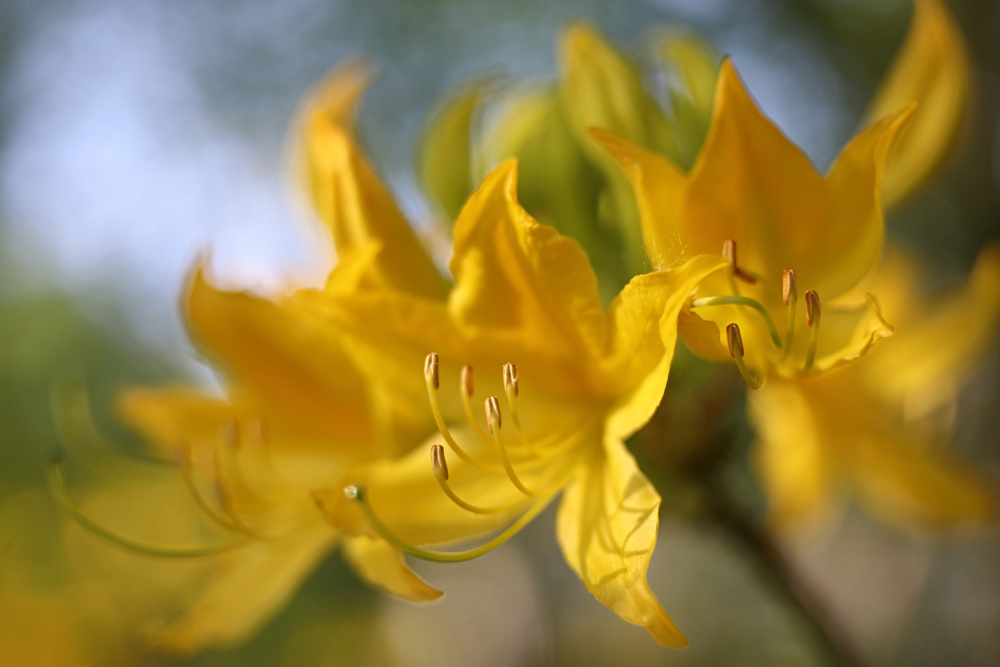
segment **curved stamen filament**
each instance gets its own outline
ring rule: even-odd
[[[758,301],[749,297],[739,296],[715,296],[711,297],[695,298],[691,303],[691,308],[728,305],[740,305],[750,307],[760,314],[766,325],[772,341],[775,346],[779,349],[783,349],[784,345],[771,317],[766,308]]]
[[[746,366],[744,360],[744,349],[742,339],[738,325],[733,322],[726,327],[727,338],[731,355],[734,359],[740,373],[747,385],[752,389],[759,389],[762,385],[762,381],[755,377]]]
[[[139,553],[169,558],[197,558],[220,554],[244,546],[248,540],[198,546],[174,547],[150,544],[126,537],[102,525],[88,516],[72,496],[66,480],[62,464],[64,456],[61,452],[53,456],[49,469],[51,485],[56,496],[75,521],[85,529],[98,536],[120,546]]]
[[[471,465],[485,471],[499,471],[500,467],[479,461],[464,451],[451,434],[446,424],[439,404],[437,392],[439,387],[438,360],[437,354],[431,352],[425,363],[425,377],[429,400],[434,418],[439,431],[446,442],[461,459]]]
[[[446,563],[468,561],[486,554],[501,545],[515,535],[544,509],[551,500],[552,496],[545,497],[533,503],[525,513],[494,538],[476,548],[457,552],[441,552],[423,549],[406,543],[388,529],[367,502],[363,488],[349,485],[345,490],[345,496],[359,503],[371,524],[382,537],[401,550],[415,557],[430,561]]]
[[[501,419],[498,400],[495,396],[491,396],[486,399],[486,411],[488,424],[499,454],[503,468],[511,482],[518,490],[527,496],[537,498],[545,496],[552,493],[553,489],[548,489],[541,491],[532,490],[522,483],[514,469],[500,432],[501,426]],[[557,489],[562,485],[552,485]]]
[[[259,537],[243,520],[236,511],[233,501],[232,495],[229,490],[229,486],[222,470],[218,455],[213,455],[212,462],[215,484],[215,492],[220,506],[224,513],[238,530],[252,536]]]
[[[435,476],[445,494],[458,506],[468,511],[479,514],[490,514],[513,509],[524,504],[525,500],[521,499],[512,502],[491,506],[484,506],[474,505],[463,500],[452,490],[448,482],[449,476],[443,446],[437,444],[432,446],[431,451],[432,464]]]
[[[186,488],[196,505],[214,522],[224,528],[241,532],[245,532],[242,528],[226,516],[216,511],[205,498],[194,479],[191,446],[186,444],[181,451],[179,463],[182,479]]]
[[[472,406],[471,399],[474,393],[473,374],[472,365],[466,364],[463,368],[460,383],[460,393],[467,420],[480,440],[492,448],[493,444],[492,440],[481,426],[476,417]]]
[[[532,456],[538,456],[537,452],[531,442],[525,435],[522,428],[517,407],[517,399],[519,392],[517,370],[515,364],[509,363],[504,365],[503,370],[503,382],[508,405],[510,412],[512,422],[519,439],[522,444]]]
[[[803,372],[811,372],[814,363],[817,350],[820,324],[820,302],[817,292],[810,290],[805,295],[807,319],[807,323],[810,328],[810,334],[809,345],[805,361],[803,368]]]

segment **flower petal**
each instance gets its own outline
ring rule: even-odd
[[[374,416],[367,382],[355,366],[342,342],[330,329],[291,306],[284,306],[241,292],[220,291],[211,286],[199,268],[192,279],[186,304],[187,321],[193,338],[216,361],[238,381],[232,390],[246,393],[247,408],[283,422],[273,426],[287,434],[298,434],[305,440],[326,447],[350,448],[371,442]]]
[[[655,489],[641,473],[621,442],[609,441],[602,449],[594,451],[582,465],[578,476],[566,489],[557,514],[557,537],[567,562],[597,599],[627,621],[645,627],[659,644],[671,647],[684,647],[688,642],[655,598],[646,581],[646,572],[656,540],[660,499]]]
[[[952,145],[964,116],[969,97],[970,81],[970,64],[961,32],[944,0],[917,0],[906,40],[883,82],[866,115],[866,122],[874,122],[914,102],[919,103],[919,109],[912,123],[902,134],[889,159],[884,182],[886,205],[891,206],[906,198],[924,182],[941,162]]]
[[[232,645],[246,638],[278,611],[335,543],[336,534],[328,525],[315,523],[309,527],[279,540],[258,542],[218,558],[217,569],[192,603],[186,606],[182,615],[153,630],[153,642],[159,646],[183,653],[191,653],[209,645]]]
[[[755,461],[768,501],[769,521],[779,527],[785,527],[816,516],[829,507],[833,478],[836,473],[836,460],[828,450],[822,427],[813,413],[813,407],[796,383],[775,378],[767,382],[758,390],[748,394],[748,408],[750,419],[758,436],[754,448]],[[834,410],[839,406],[833,405],[829,407]]]
[[[727,266],[721,257],[699,256],[676,268],[635,277],[612,304],[609,314],[612,334],[607,353],[602,363],[606,378],[602,388],[617,400],[606,419],[608,437],[625,439],[651,419],[662,398],[678,336],[678,316],[693,290],[709,275]]]
[[[432,601],[439,598],[444,594],[429,585],[409,568],[399,550],[383,540],[378,540],[363,536],[346,538],[343,548],[344,557],[358,576],[371,586],[384,592],[416,602]]]
[[[448,303],[451,313],[468,337],[491,341],[514,359],[532,357],[559,363],[564,373],[588,369],[583,359],[593,358],[604,346],[607,334],[605,315],[598,291],[597,280],[586,255],[576,242],[535,221],[518,203],[516,161],[509,160],[493,170],[469,199],[455,226],[454,256],[450,265],[456,282]]]
[[[910,294],[902,297],[896,305],[903,320],[898,338],[892,341],[872,359],[871,371],[873,382],[886,395],[911,407],[929,410],[950,400],[964,377],[995,341],[997,331],[1000,326],[1000,245],[994,243],[981,251],[968,282],[959,288],[937,298],[924,307],[915,298],[915,285],[908,285]],[[884,274],[876,280],[895,283],[895,277]]]
[[[126,422],[141,433],[145,439],[173,457],[179,452],[181,447],[200,442],[215,444],[224,436],[227,428],[240,418],[239,412],[229,403],[222,399],[210,396],[196,389],[176,387],[155,389],[137,388],[131,389],[119,395],[117,402],[118,412]]]
[[[446,283],[421,245],[410,225],[399,211],[389,192],[363,154],[355,139],[349,118],[363,87],[352,64],[333,73],[306,103],[301,122],[301,157],[293,158],[300,167],[313,205],[332,233],[337,252],[344,254],[367,242],[378,241],[384,247],[371,271],[371,283],[428,296],[443,296]]]

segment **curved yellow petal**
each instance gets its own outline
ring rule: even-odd
[[[186,304],[187,321],[193,340],[235,380],[233,390],[246,396],[248,409],[254,409],[273,420],[279,420],[288,433],[299,433],[303,439],[323,446],[352,447],[371,442],[374,418],[367,383],[334,331],[290,306],[285,306],[242,292],[220,291],[211,286],[199,268],[192,279]]]
[[[894,335],[895,327],[884,319],[878,300],[873,295],[867,295],[865,304],[854,307],[840,307],[830,308],[823,312],[820,324],[819,344],[817,348],[817,358],[813,368],[818,372],[824,372],[846,363],[854,361],[865,355],[876,342]],[[799,339],[797,348],[804,349],[805,341]]]
[[[1000,324],[1000,244],[992,244],[981,251],[968,281],[965,285],[940,296],[925,305],[911,300],[910,309],[899,313],[903,319],[897,339],[892,341],[872,359],[871,374],[873,385],[886,395],[909,406],[930,410],[951,399],[965,376],[995,341]]]
[[[260,541],[219,558],[215,570],[194,600],[186,607],[181,615],[152,630],[153,643],[163,648],[183,653],[191,653],[211,645],[232,645],[244,640],[279,610],[332,547],[336,538],[336,532],[324,524],[316,523],[296,534],[283,536],[280,540]]]
[[[944,158],[952,145],[964,117],[970,90],[970,63],[961,32],[947,6],[946,0],[916,0],[913,16],[905,43],[896,58],[866,114],[866,123],[874,122],[914,102],[919,103],[919,109],[912,123],[902,134],[889,159],[885,177],[885,197],[887,206],[891,206],[906,198],[924,182]]]
[[[765,383],[760,389],[748,394],[748,413],[757,435],[754,450],[755,461],[768,502],[769,521],[779,527],[788,527],[816,517],[829,507],[837,463],[827,447],[823,431],[824,425],[817,421],[810,402],[796,383],[774,378]]]
[[[590,133],[618,163],[630,181],[637,201],[641,224],[644,247],[655,268],[660,269],[667,268],[689,256],[692,250],[679,235],[681,207],[686,181],[684,174],[669,160],[634,144],[610,132],[597,128],[590,128]],[[712,252],[718,254],[721,250],[721,245]]]
[[[557,537],[567,561],[596,599],[627,621],[645,627],[657,642],[667,647],[683,647],[689,643],[663,609],[648,586],[646,572],[657,537],[660,496],[638,469],[633,458],[619,441],[609,441],[603,448],[593,451],[581,466],[577,477],[567,488],[558,509],[556,524]]]
[[[607,336],[605,315],[598,291],[597,279],[586,255],[576,242],[535,221],[518,203],[516,161],[508,160],[489,174],[463,208],[454,230],[454,253],[451,264],[456,286],[450,296],[449,311],[470,338],[484,337],[507,349],[512,358],[532,357],[557,361],[570,370],[587,370],[581,360],[594,357],[603,347]]]
[[[651,419],[662,398],[678,336],[678,316],[693,290],[709,275],[727,266],[721,257],[699,256],[674,269],[638,276],[629,283],[612,305],[609,312],[612,333],[606,355],[602,362],[606,377],[602,388],[617,400],[606,418],[607,437],[626,439]]]
[[[399,550],[383,540],[378,540],[363,536],[347,538],[342,546],[344,557],[358,576],[373,587],[393,595],[416,602],[425,602],[440,598],[444,594],[429,585],[409,568]]]
[[[355,60],[334,70],[307,98],[293,128],[292,157],[293,166],[319,216],[330,229],[338,253],[342,255],[367,242],[376,241],[382,243],[383,251],[371,272],[370,283],[430,296],[443,296],[446,284],[393,200],[391,195],[359,147],[354,135],[353,118],[358,101],[370,78],[369,69]]]
[[[175,455],[185,447],[200,441],[216,443],[240,415],[233,405],[223,399],[212,397],[197,389],[177,387],[152,389],[136,388],[128,390],[119,395],[117,401],[118,411],[124,421],[141,433],[146,441],[151,442],[164,451]]]
[[[851,434],[852,459],[850,469],[858,493],[869,509],[887,519],[932,529],[940,529],[964,523],[986,524],[995,518],[998,498],[996,486],[978,471],[946,454],[938,447],[929,447],[917,438],[902,431],[871,426]]]

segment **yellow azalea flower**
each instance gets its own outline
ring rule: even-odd
[[[877,123],[850,141],[826,177],[817,173],[805,155],[762,114],[745,91],[731,63],[726,60],[720,72],[713,123],[705,145],[690,173],[684,174],[668,160],[600,129],[591,132],[621,164],[634,185],[643,222],[644,241],[655,266],[665,267],[699,254],[725,255],[730,267],[707,280],[681,320],[682,335],[692,348],[707,357],[734,357],[751,386],[771,376],[792,378],[824,371],[862,355],[875,341],[892,333],[873,297],[858,305],[854,298],[858,286],[874,270],[881,253],[884,229],[879,187],[886,156],[899,129],[913,110],[908,108]]]
[[[595,597],[626,620],[643,626],[664,646],[682,646],[687,642],[652,594],[644,577],[656,536],[660,498],[622,443],[649,419],[661,399],[676,339],[676,318],[689,293],[707,275],[725,266],[722,258],[698,257],[680,267],[635,278],[605,311],[588,258],[576,242],[537,222],[518,204],[515,162],[507,161],[489,175],[470,198],[455,224],[451,270],[456,284],[446,299],[428,299],[396,291],[374,291],[332,300],[326,292],[300,293],[301,303],[335,322],[353,338],[356,357],[383,377],[394,393],[423,401],[440,431],[401,461],[382,460],[355,474],[346,496],[335,486],[323,500],[331,522],[350,533],[384,539],[415,556],[449,562],[481,555],[505,541],[563,492],[557,516],[557,536],[566,559]],[[464,552],[428,551],[426,545],[470,538],[507,524],[507,528],[483,545]],[[473,396],[485,396],[485,417],[472,406]]]
[[[969,59],[962,35],[944,0],[916,0],[914,13],[905,42],[866,113],[866,123],[873,122],[913,102],[918,102],[919,108],[913,120],[902,133],[890,156],[884,179],[885,204],[890,207],[909,196],[922,185],[944,158],[954,141],[966,112],[971,76]]]
[[[155,642],[180,652],[242,640],[276,611],[338,542],[346,559],[361,578],[379,589],[419,602],[441,596],[406,567],[398,550],[384,541],[342,534],[331,527],[316,505],[312,491],[341,481],[354,466],[384,457],[398,456],[432,429],[432,420],[396,400],[355,363],[347,341],[333,328],[296,306],[291,296],[274,301],[243,292],[223,291],[211,285],[200,268],[193,276],[184,304],[191,337],[225,378],[223,396],[189,388],[137,389],[123,395],[120,408],[125,419],[178,466],[193,499],[222,535],[204,545],[153,545],[114,533],[75,505],[57,465],[56,479],[72,510],[83,525],[131,549],[165,556],[206,558],[213,567],[205,585],[180,613],[155,631]],[[340,260],[324,288],[328,298],[389,289],[426,296],[443,293],[446,285],[359,149],[351,129],[354,108],[367,76],[359,64],[351,63],[334,71],[307,100],[294,132],[299,140],[294,156],[319,214],[331,231]]]
[[[863,359],[828,374],[795,382],[775,382],[768,392],[756,392],[750,396],[750,415],[760,434],[756,458],[771,498],[773,518],[781,523],[826,509],[837,486],[849,486],[871,511],[904,524],[939,528],[967,521],[984,522],[994,518],[995,490],[982,476],[947,454],[940,442],[942,435],[927,427],[926,418],[954,401],[960,382],[993,341],[1000,322],[1000,247],[984,249],[967,284],[928,303],[919,292],[920,268],[898,251],[889,253],[874,282],[899,327],[898,334]]]

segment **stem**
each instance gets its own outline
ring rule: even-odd
[[[765,529],[738,504],[716,475],[704,481],[708,492],[710,516],[714,523],[742,546],[753,557],[760,572],[770,580],[774,588],[808,625],[822,648],[830,657],[833,664],[861,667],[865,664],[846,632],[839,624],[821,598],[800,575],[770,533]]]

